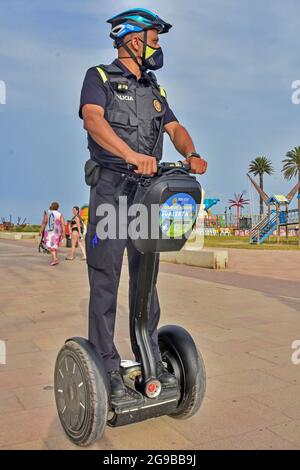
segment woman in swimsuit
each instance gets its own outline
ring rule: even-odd
[[[79,214],[79,207],[74,205],[73,210],[73,217],[71,220],[71,251],[70,255],[65,259],[68,260],[74,260],[75,258],[75,251],[77,242],[79,246],[83,255],[81,259],[86,261],[86,255],[84,245],[82,241],[83,235],[82,230],[83,232],[83,222]]]

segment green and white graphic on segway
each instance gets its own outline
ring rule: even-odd
[[[160,224],[162,232],[168,237],[173,238],[181,237],[188,232],[192,228],[196,218],[197,212],[197,208],[196,201],[189,194],[181,192],[182,193],[176,193],[168,198],[160,207]]]

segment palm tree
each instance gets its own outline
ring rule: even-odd
[[[243,198],[244,193],[243,192],[240,194],[234,194],[234,198],[229,200],[230,207],[228,208],[236,207],[237,226],[239,229],[240,223],[240,212],[242,207],[243,209],[245,205],[249,204],[249,200]]]
[[[249,173],[251,173],[255,176],[259,175],[259,185],[262,191],[264,190],[264,183],[263,178],[264,174],[272,175],[274,173],[274,169],[271,161],[265,156],[259,156],[250,162],[249,169]],[[260,195],[260,219],[262,220],[264,216],[264,205],[262,197]]]
[[[283,166],[282,170],[285,179],[290,180],[294,177],[298,177],[298,181],[300,184],[300,145],[291,150],[286,153],[286,157],[283,161]],[[300,218],[300,188],[298,188],[298,222]],[[298,242],[300,246],[300,221],[298,224]]]

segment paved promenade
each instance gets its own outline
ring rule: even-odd
[[[159,287],[162,311],[161,324],[179,324],[189,329],[203,355],[207,371],[207,391],[204,403],[198,414],[189,420],[181,421],[165,417],[116,429],[107,428],[103,438],[89,449],[300,449],[300,367],[291,362],[293,340],[300,339],[300,252],[275,251],[229,250],[229,270],[217,271],[165,263],[160,266]],[[7,365],[0,365],[0,449],[76,449],[65,436],[58,420],[54,403],[53,384],[53,369],[57,352],[66,338],[75,335],[86,335],[87,324],[88,288],[86,264],[78,259],[73,262],[63,261],[66,251],[62,249],[60,266],[49,267],[49,256],[37,253],[37,242],[0,240],[0,340],[5,341],[7,349]],[[117,342],[123,357],[131,358],[128,325],[127,288],[128,276],[125,259],[120,286],[116,332]]]

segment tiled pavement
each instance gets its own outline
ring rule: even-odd
[[[204,403],[198,414],[189,420],[181,421],[165,417],[121,428],[107,428],[103,438],[89,449],[300,449],[300,366],[291,364],[292,342],[300,337],[300,278],[299,271],[300,253],[233,250],[230,254],[230,270],[221,272],[162,263],[159,281],[159,288],[162,310],[162,324],[172,323],[184,326],[192,333],[203,355],[207,371],[207,391]],[[7,365],[0,365],[0,449],[77,449],[65,437],[57,418],[53,396],[53,368],[56,355],[65,338],[75,335],[85,335],[88,299],[86,264],[80,261],[64,262],[54,268],[50,268],[48,255],[37,254],[37,248],[32,241],[0,241],[0,339],[7,343]],[[127,288],[127,270],[125,262],[120,286],[116,335],[119,349],[124,357],[131,357],[128,329]]]

